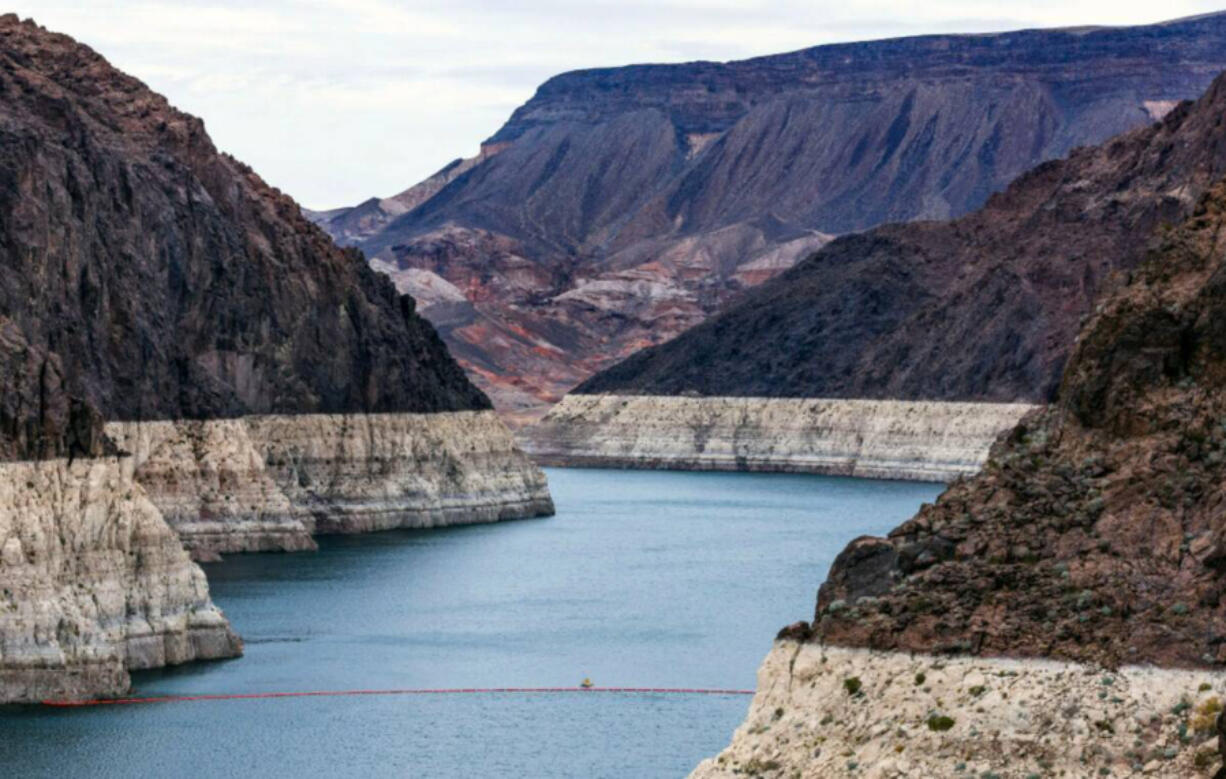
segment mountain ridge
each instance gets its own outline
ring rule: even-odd
[[[1149,244],[1166,225],[1181,222],[1214,179],[1226,173],[1226,144],[1216,123],[1226,99],[1222,77],[1198,101],[1179,104],[1159,123],[1127,133],[1100,146],[1077,149],[1066,159],[1043,163],[991,198],[982,209],[953,222],[890,225],[838,239],[798,265],[744,295],[724,311],[668,343],[638,353],[578,386],[576,393],[677,394],[1013,401],[1045,401],[1053,397],[1078,326],[1114,273],[1125,272],[1144,258]]]
[[[415,293],[460,362],[504,411],[532,413],[596,371],[700,323],[746,289],[782,271],[836,235],[890,222],[950,218],[974,210],[1021,172],[1080,145],[1097,142],[1160,117],[1180,99],[1197,96],[1226,65],[1226,15],[1157,25],[1072,32],[1039,30],[976,36],[932,36],[830,45],[738,62],[635,66],[569,72],[550,79],[447,181],[432,176],[432,195],[400,214],[374,203],[320,221],[339,239],[357,245],[405,291]]]

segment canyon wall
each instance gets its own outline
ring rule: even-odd
[[[0,702],[119,694],[127,689],[127,670],[235,655],[242,647],[208,597],[204,576],[183,549],[204,560],[228,551],[311,548],[319,512],[349,512],[335,530],[486,520],[552,511],[542,474],[514,449],[485,396],[470,382],[410,298],[369,268],[359,252],[342,249],[303,216],[298,204],[212,144],[203,124],[75,40],[8,13],[0,19],[0,356]],[[273,469],[253,425],[283,446]]]
[[[890,225],[837,239],[786,272],[746,292],[713,317],[664,344],[644,349],[586,381],[572,392],[665,395],[812,397],[1046,402],[1053,399],[1075,339],[1097,298],[1142,262],[1164,234],[1191,214],[1203,192],[1226,173],[1226,145],[1221,143],[1220,117],[1226,109],[1226,82],[1218,78],[1196,102],[1180,104],[1158,122],[1033,168],[974,212],[958,220]]]
[[[517,448],[509,432],[491,410],[424,414],[268,415],[236,419],[107,423],[105,432],[130,456],[122,461],[178,534],[195,560],[211,560],[231,552],[314,550],[313,534],[361,532],[394,528],[420,528],[552,515],[553,506],[543,473]]]
[[[1208,776],[1220,761],[1216,724],[1226,687],[1219,673],[1137,666],[1106,670],[1095,666],[1045,660],[914,655],[779,640],[759,669],[757,691],[746,719],[724,751],[696,767],[692,779],[743,776],[770,778],[852,776],[876,779],[939,777],[1151,776],[1184,779]]]
[[[288,498],[294,515],[311,533],[345,533],[397,528],[422,528],[550,515],[554,512],[543,473],[517,448],[510,433],[492,410],[427,414],[264,416],[247,418],[253,444],[264,456],[269,473]]]
[[[1098,300],[1073,344],[1054,402],[1029,413],[994,443],[985,466],[974,476],[957,482],[884,537],[861,536],[846,545],[820,587],[812,620],[787,627],[763,674],[761,698],[724,761],[746,759],[756,749],[777,776],[816,773],[836,756],[864,764],[864,773],[899,774],[904,760],[922,775],[946,775],[959,753],[994,773],[1014,775],[1032,765],[1043,776],[1062,766],[1069,775],[1205,776],[1220,764],[1221,742],[1211,743],[1223,707],[1218,693],[1226,660],[1226,238],[1226,179],[1205,188],[1182,222],[1161,229],[1147,257]],[[1206,130],[1156,152],[1178,177],[1180,159],[1220,160],[1224,147],[1220,107],[1226,87],[1220,78],[1183,121],[1198,122]],[[924,668],[943,671],[933,678],[934,701],[902,687]],[[913,751],[906,742],[921,716],[928,731]],[[1122,208],[1129,194],[1117,190],[1104,195]],[[1213,167],[1183,171],[1194,181]],[[833,675],[822,679],[823,655]],[[717,760],[702,771],[723,772]]]
[[[702,470],[802,472],[875,478],[945,481],[978,471],[994,439],[1033,407],[1024,404],[846,400],[839,399],[596,395],[569,395],[535,426],[523,431],[524,447],[536,461],[547,465]]]
[[[575,71],[550,78],[482,147],[481,156],[457,161],[403,194],[315,217],[338,239],[357,246],[405,292],[435,294],[421,306],[463,365],[503,412],[530,418],[591,374],[698,324],[748,289],[813,253],[830,238],[887,223],[959,217],[980,206],[1033,166],[1158,120],[1179,101],[1197,97],[1226,65],[1226,15],[1218,13],[1147,26],[1013,31],[993,34],[924,36],[831,45],[740,61],[643,65]],[[1037,271],[1020,284],[1000,277],[985,293],[1096,284],[1085,264],[1056,262],[1049,282]],[[860,285],[880,287],[878,310],[900,305],[890,297],[909,269],[865,276]],[[1026,339],[1015,359],[1025,367],[1032,342],[1046,348],[1044,338],[1011,317]],[[1051,311],[1041,289],[1018,302],[1018,313]],[[842,348],[842,340],[826,335],[826,350]],[[817,389],[811,396],[860,396]],[[1070,305],[1072,328],[1085,308]],[[1040,398],[1034,381],[1020,397]]]
[[[242,419],[107,423],[105,430],[120,449],[131,455],[122,462],[175,531],[195,560],[214,560],[224,553],[311,550],[317,548],[305,526],[297,518],[290,501],[266,469],[264,457],[251,440],[249,425]]]
[[[210,601],[204,574],[189,558],[177,538],[119,457],[0,463],[0,697],[0,702],[34,702],[46,699],[78,699],[121,694],[128,689],[128,671],[240,655],[243,646],[219,610]]]

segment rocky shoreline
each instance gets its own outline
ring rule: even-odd
[[[738,471],[777,471],[940,482],[975,473],[985,461],[991,444],[1001,432],[1011,428],[1032,406],[1024,404],[793,398],[702,397],[604,395],[569,395],[533,428],[522,431],[524,449],[539,464],[556,466]]]
[[[0,529],[0,702],[113,695],[127,691],[128,670],[238,655],[242,645],[209,599],[204,573],[193,562],[237,551],[289,551],[314,548],[311,533],[422,527],[552,513],[544,476],[522,454],[411,299],[369,268],[359,252],[341,249],[304,217],[298,204],[212,144],[200,119],[185,114],[78,42],[7,13],[0,17],[0,91],[0,174],[9,184],[0,195]]]
[[[121,694],[129,688],[129,671],[241,655],[242,643],[210,599],[204,573],[187,555],[176,536],[118,457],[0,463],[0,560],[3,564],[4,585],[0,592],[0,702],[35,702],[47,699],[78,699]]]
[[[122,460],[196,560],[214,560],[226,553],[312,550],[314,533],[348,533],[400,528],[423,528],[552,515],[554,509],[543,473],[521,452],[492,410],[419,414],[266,415],[232,419],[109,423],[105,430],[130,457]]]
[[[514,438],[492,410],[415,414],[268,415],[247,418],[255,446],[265,457],[269,473],[288,498],[295,517],[312,533],[349,533],[401,528],[426,528],[553,515],[554,509],[544,474],[517,448]]]
[[[723,753],[700,764],[691,775],[695,779],[738,776],[850,776],[878,779],[919,776],[948,777],[1113,776],[1207,777],[1219,761],[1215,723],[1226,696],[1226,684],[1219,673],[1135,665],[1108,671],[1093,665],[1033,659],[958,657],[873,651],[782,639],[777,642],[760,669],[757,690],[748,715]]]

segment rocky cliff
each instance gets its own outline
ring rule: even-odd
[[[173,525],[192,537],[188,545],[205,556],[225,551],[310,548],[313,544],[293,517],[302,512],[273,484],[242,422],[218,422],[247,416],[375,413],[381,421],[399,414],[445,413],[489,409],[488,399],[468,381],[428,322],[353,250],[342,250],[302,215],[297,205],[237,161],[215,150],[199,119],[187,116],[82,45],[11,16],[0,20],[0,154],[0,263],[0,319],[13,360],[24,360],[1,425],[35,455],[104,449],[97,416],[113,422],[110,431],[134,457],[134,472]],[[549,506],[541,475],[525,458],[508,450],[502,464],[536,487],[531,514]],[[520,496],[508,494],[471,506],[475,516],[506,515]],[[468,447],[501,446],[505,436],[485,425],[493,440]],[[336,467],[363,469],[359,460]],[[416,456],[404,453],[405,469]]]
[[[1162,121],[1042,165],[1024,175],[979,210],[954,222],[893,225],[837,240],[782,275],[743,295],[723,312],[667,344],[641,352],[579,386],[579,393],[616,393],[843,397],[1042,402],[1054,396],[1069,349],[1081,323],[1114,273],[1127,271],[1141,261],[1161,233],[1187,216],[1205,189],[1226,172],[1226,138],[1219,121],[1226,108],[1226,84],[1219,78],[1198,101],[1175,107]]]
[[[552,402],[587,375],[697,324],[743,289],[776,274],[835,235],[894,221],[953,218],[981,206],[989,195],[1037,163],[1158,119],[1178,100],[1198,96],[1226,63],[1226,15],[1212,16],[1136,28],[1023,31],[996,35],[934,36],[827,46],[740,62],[627,67],[565,73],[545,83],[483,147],[481,157],[455,163],[415,190],[321,220],[334,234],[359,245],[406,290],[437,294],[424,309],[472,376],[508,412]],[[883,309],[910,279],[897,270],[880,296]]]
[[[140,485],[171,527],[177,532],[186,550],[198,561],[217,560],[220,555],[234,552],[303,551],[317,548],[310,531],[297,516],[298,510],[269,472],[262,449],[253,440],[248,419],[108,422],[105,433],[128,455],[121,464]]]
[[[303,217],[297,205],[212,145],[200,120],[182,113],[83,45],[8,14],[0,22],[0,391],[0,701],[117,694],[127,686],[126,670],[238,654],[241,645],[208,598],[207,586],[166,519],[200,558],[238,550],[311,548],[317,513],[334,507],[319,496],[380,506],[383,515],[428,516],[428,524],[532,516],[552,511],[543,477],[491,416],[488,399],[467,380],[427,321],[353,250],[343,250]],[[340,487],[282,483],[254,426],[268,435],[291,428],[315,459],[297,477],[366,475],[365,481]],[[365,446],[316,423],[321,415],[340,415],[371,444]],[[402,417],[425,420],[406,432]]]
[[[0,311],[31,346],[59,359],[67,389],[114,420],[234,417],[251,413],[430,412],[488,408],[488,400],[466,380],[429,324],[416,315],[412,299],[398,295],[387,280],[369,270],[358,253],[341,249],[303,217],[297,205],[239,162],[215,149],[199,119],[175,110],[164,99],[78,43],[8,16],[0,20],[0,193]]]
[[[704,398],[657,396],[569,395],[525,434],[525,450],[539,463],[550,465],[675,469],[803,472],[874,478],[946,481],[978,471],[993,441],[1033,407],[1022,404],[997,404],[733,397]]]
[[[1195,673],[1171,678],[1182,699],[1168,710],[1160,700],[1134,715],[1133,676],[1137,664],[1218,672],[1226,661],[1226,515],[1222,510],[1226,480],[1226,237],[1226,182],[1211,186],[1182,224],[1165,231],[1150,256],[1099,303],[1073,347],[1054,405],[1032,412],[998,441],[980,475],[953,484],[938,500],[883,538],[857,538],[837,558],[819,593],[814,621],[785,628],[778,652],[790,653],[802,641],[810,670],[799,677],[773,659],[770,684],[827,684],[812,676],[813,658],[829,647],[841,647],[831,667],[851,695],[892,678],[894,691],[878,696],[873,765],[884,765],[880,750],[893,725],[888,716],[916,693],[904,689],[905,652],[944,665],[950,655],[1029,658],[1026,674],[1035,678],[1035,659],[1073,662],[1071,673],[1103,675],[1097,695],[1087,686],[1066,696],[1045,741],[1028,734],[1031,752],[1000,749],[999,709],[982,721],[990,700],[967,709],[962,701],[936,700],[926,724],[952,741],[975,738],[978,758],[988,770],[1018,770],[1017,754],[1050,772],[1038,750],[1070,744],[1088,767],[1108,775],[1125,769],[1180,777],[1218,764],[1214,752],[1187,758],[1196,742],[1209,738],[1222,701],[1197,698],[1216,684],[1190,691]],[[781,731],[763,740],[743,729],[732,751],[767,749],[777,754],[771,772],[779,776],[809,770],[821,756],[787,746],[794,731]],[[1014,681],[988,678],[965,692],[972,697],[1009,690]],[[896,659],[875,667],[846,658],[887,651]],[[854,751],[846,719],[832,728],[832,741]],[[1027,691],[1029,716],[1041,718],[1051,712]],[[812,727],[817,708],[806,708],[796,733]],[[1114,690],[1116,668],[1123,670],[1124,693]],[[813,707],[818,699],[794,688]],[[1118,734],[1133,734],[1131,750]],[[848,682],[857,666],[865,674]],[[955,704],[962,714],[944,713]]]
[[[506,428],[490,410],[420,414],[259,415],[236,419],[107,423],[105,431],[130,456],[122,461],[197,560],[212,560],[231,552],[313,550],[316,533],[349,533],[398,528],[421,528],[550,515],[554,510],[543,473],[528,464]]]
[[[204,573],[188,558],[177,537],[117,457],[0,463],[0,703],[89,698],[123,693],[128,687],[128,671],[240,655],[242,644],[209,598]]]
[[[1110,671],[1067,662],[975,657],[950,657],[873,651],[780,640],[759,670],[757,692],[746,718],[727,749],[700,764],[691,775],[695,779],[726,777],[863,777],[867,779],[902,779],[912,777],[1044,777],[1139,776],[1181,779],[1210,776],[1220,762],[1215,724],[1226,690],[1218,674],[1134,665]]]
[[[957,484],[886,539],[859,539],[838,558],[820,595],[815,634],[828,642],[917,650],[1040,655],[1111,664],[1134,662],[1216,667],[1226,661],[1226,582],[1219,564],[1223,548],[1222,486],[1224,482],[1226,357],[1219,332],[1226,319],[1226,247],[1222,242],[1226,189],[1217,185],[1183,226],[1168,234],[1152,259],[1133,273],[1131,282],[1105,300],[1080,336],[1063,381],[1057,404],[1028,416],[997,445],[980,477]],[[868,598],[852,615],[831,604],[856,604]]]
[[[529,466],[506,427],[491,410],[431,414],[263,416],[246,419],[257,449],[263,454],[269,474],[288,498],[295,518],[310,532],[341,533],[400,528],[422,528],[551,515],[554,509],[543,473]]]

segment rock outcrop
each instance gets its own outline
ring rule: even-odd
[[[491,410],[428,414],[260,416],[246,419],[255,447],[263,454],[269,474],[288,498],[293,518],[313,533],[347,533],[398,528],[424,528],[551,515],[554,509],[543,473],[529,466],[506,427]]]
[[[543,473],[527,464],[510,433],[491,410],[423,414],[269,415],[223,420],[108,423],[105,431],[130,456],[122,461],[197,560],[212,560],[231,552],[311,550],[316,547],[312,535],[374,531],[395,528],[422,528],[551,515],[554,509]]]
[[[296,203],[260,180],[248,167],[214,149],[199,119],[184,114],[82,45],[9,15],[0,20],[0,91],[6,95],[0,110],[0,207],[0,341],[14,362],[15,391],[4,402],[0,424],[35,457],[103,451],[99,415],[133,457],[134,474],[199,557],[240,550],[301,549],[314,546],[297,516],[302,513],[265,472],[243,416],[371,413],[386,421],[396,415],[479,411],[491,407],[487,398],[469,382],[429,323],[353,250],[342,250],[303,216]],[[523,482],[541,485],[530,502],[515,494],[488,496],[506,517],[520,504],[533,516],[549,506],[542,476],[527,459],[509,450],[501,463]],[[473,450],[502,446],[506,435],[487,425],[489,443],[461,442]],[[490,516],[485,499],[471,506],[474,518]],[[368,467],[355,461],[335,464],[338,469]],[[458,521],[462,505],[449,507]]]
[[[1226,697],[1226,687],[1218,674],[1138,665],[1107,671],[1074,663],[996,658],[940,657],[871,651],[780,640],[760,668],[757,692],[747,717],[727,749],[696,767],[694,779],[741,776],[778,777],[863,777],[867,779],[918,777],[1148,776],[1181,779],[1207,777],[1220,762],[1215,724]]]
[[[425,272],[461,291],[467,301],[423,308],[471,375],[505,412],[528,412],[551,402],[592,373],[696,325],[745,288],[785,269],[835,235],[889,222],[957,217],[983,205],[988,196],[1034,165],[1156,120],[1177,100],[1198,96],[1226,65],[1226,16],[1219,14],[1146,27],[1020,31],[995,35],[933,36],[826,46],[739,62],[636,66],[572,72],[548,80],[483,147],[480,160],[455,163],[415,190],[322,219],[334,234],[361,247],[407,291],[419,290]],[[891,291],[910,282],[906,270],[884,269],[880,308],[892,306]],[[1087,273],[1079,269],[1057,283],[1078,285]],[[991,290],[1012,290],[1012,280],[1001,277]],[[1045,287],[1038,271],[1023,277]],[[842,395],[819,388],[813,396]]]
[[[342,250],[303,216],[297,204],[212,145],[200,120],[183,113],[79,43],[7,14],[0,26],[0,701],[119,694],[127,687],[127,670],[237,655],[242,647],[208,597],[206,582],[166,519],[200,558],[238,550],[311,548],[307,514],[344,489],[301,494],[303,485],[283,485],[251,427],[286,418],[274,432],[310,427],[323,415],[342,415],[372,443],[368,446],[324,431],[309,474],[366,475],[344,498],[438,522],[531,516],[552,511],[543,477],[492,418],[488,399],[466,378],[428,322],[353,250]],[[427,419],[415,429],[441,450],[432,461],[398,418]],[[420,464],[411,487],[395,492],[386,479],[402,482]]]
[[[0,463],[0,702],[34,702],[46,699],[78,699],[119,694],[128,689],[128,671],[241,655],[242,644],[211,600],[203,572],[188,558],[177,537],[117,457],[87,459]]]
[[[1071,345],[1094,300],[1109,286],[1112,275],[1136,267],[1162,233],[1188,216],[1202,193],[1226,172],[1226,141],[1219,122],[1226,105],[1226,84],[1219,78],[1198,101],[1173,108],[1162,121],[1033,169],[976,212],[954,222],[893,225],[837,240],[790,270],[743,295],[724,311],[665,345],[642,351],[580,385],[578,393],[676,394],[1046,402],[1054,396]]]
[[[1197,673],[1168,674],[1147,690],[1162,695],[1137,710],[1135,691],[1140,665],[1214,672],[1210,692],[1226,660],[1226,296],[1226,181],[1220,181],[1207,190],[1183,223],[1164,231],[1150,256],[1099,302],[1074,346],[1054,404],[1030,413],[996,444],[980,474],[958,482],[885,538],[857,538],[837,557],[819,594],[813,623],[792,625],[780,637],[801,643],[808,667],[827,649],[838,657],[832,669],[845,679],[859,667],[878,692],[892,673],[893,689],[874,710],[878,730],[867,735],[864,716],[842,722],[831,737],[836,745],[871,739],[869,768],[890,775],[882,748],[900,713],[917,709],[896,691],[900,681],[918,662],[977,668],[987,681],[975,687],[1011,691],[1009,682],[990,680],[979,657],[1023,657],[1021,676],[1044,679],[1035,661],[1072,662],[1072,673],[1103,675],[1124,681],[1120,694],[1107,682],[1095,697],[1084,685],[1068,692],[1045,741],[1017,747],[1023,760],[1066,747],[1100,772],[1132,771],[1183,777],[1218,766],[1215,753],[1186,755],[1222,707],[1196,698],[1188,686]],[[949,716],[950,740],[975,739],[974,749],[993,769],[1015,755],[1009,748],[1019,730],[1000,719],[1014,706],[1002,697],[994,712],[982,704],[985,728],[942,712],[954,695],[938,700],[931,716]],[[745,755],[756,749],[776,750],[772,775],[811,772],[822,756],[784,743],[787,730],[764,740],[745,728],[729,755]],[[776,658],[768,662],[766,686],[808,684],[828,691],[833,682],[787,668]],[[811,718],[821,696],[804,694],[808,702],[792,733],[814,732]],[[944,760],[956,743],[926,749]],[[1121,731],[1133,737],[1133,752],[1122,752]],[[1188,696],[1173,705],[1162,714],[1172,691]],[[1170,146],[1167,160],[1186,149]],[[1207,99],[1218,99],[1220,82]]]
[[[121,462],[148,495],[195,560],[217,560],[222,554],[238,552],[299,551],[316,549],[315,543],[291,501],[267,469],[263,452],[253,441],[247,419],[110,422],[105,431],[128,456]]]
[[[998,443],[979,477],[953,485],[938,501],[883,539],[858,539],[837,559],[819,597],[814,633],[828,642],[885,649],[1039,655],[1114,665],[1132,662],[1218,667],[1226,662],[1226,579],[1221,565],[1226,534],[1223,486],[1226,482],[1226,341],[1220,336],[1226,317],[1226,188],[1218,184],[1183,225],[1171,231],[1150,261],[1133,272],[1131,281],[1106,299],[1080,336],[1055,405],[1032,413]],[[844,613],[835,603],[860,604]]]
[[[525,449],[539,463],[546,465],[704,470],[781,471],[944,482],[979,470],[994,440],[1034,407],[1021,404],[958,403],[776,398],[570,395],[552,409],[540,423],[524,431]]]
[[[296,202],[266,184],[246,166],[215,149],[199,119],[180,112],[137,80],[116,70],[89,48],[9,15],[0,19],[0,228],[0,311],[28,343],[61,364],[66,389],[113,421],[204,419],[271,413],[432,412],[489,408],[489,401],[465,378],[428,322],[417,316],[413,299],[398,295],[388,280],[370,270],[358,252],[341,249],[303,217]],[[34,415],[38,405],[27,405],[22,413]]]

